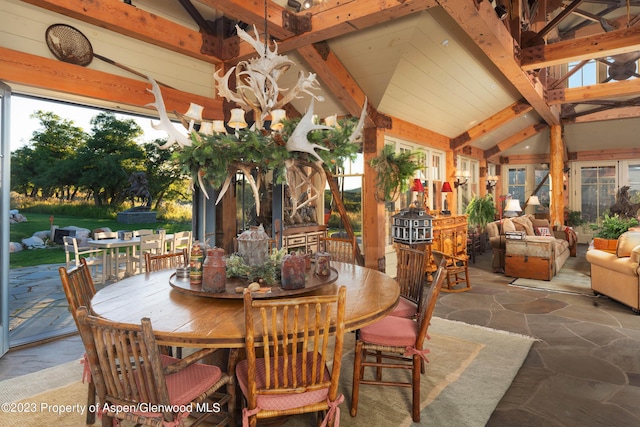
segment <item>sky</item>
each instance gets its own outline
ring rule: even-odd
[[[10,145],[11,152],[28,144],[34,131],[41,129],[39,119],[29,117],[38,110],[49,111],[53,112],[63,119],[71,120],[76,126],[80,127],[86,132],[90,132],[91,128],[90,120],[102,111],[101,110],[74,105],[20,96],[14,94],[11,98]],[[142,129],[144,133],[139,142],[146,142],[152,141],[158,138],[166,138],[167,134],[163,131],[158,131],[152,128],[150,118],[116,113],[117,119],[134,119]]]

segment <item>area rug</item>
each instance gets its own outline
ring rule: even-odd
[[[555,292],[575,294],[594,296],[591,286],[590,275],[585,272],[562,268],[560,272],[549,281],[520,278],[513,280],[510,285],[525,288],[531,288]]]
[[[421,424],[427,423],[431,425],[484,426],[514,378],[527,355],[533,338],[446,320],[434,317],[430,328],[429,359],[421,384]],[[40,426],[47,425],[84,426],[85,415],[81,413],[85,407],[87,394],[86,385],[78,381],[81,375],[82,367],[79,362],[72,362],[35,373],[0,382],[0,403],[17,402],[15,408],[27,407],[37,409],[33,412],[10,413],[5,410],[0,420],[0,425]],[[381,425],[408,426],[413,424],[410,416],[411,390],[407,388],[383,387],[363,385],[360,390],[359,407],[357,417],[353,418],[349,415],[352,377],[354,333],[348,333],[346,339],[344,360],[341,375],[341,390],[346,400],[341,406],[341,426],[376,426]],[[309,416],[302,415],[288,420],[287,426],[311,426]],[[400,374],[411,375],[409,371]]]

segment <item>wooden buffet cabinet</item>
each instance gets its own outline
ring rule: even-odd
[[[427,272],[431,278],[431,273],[437,269],[436,263],[431,253],[432,249],[447,254],[463,257],[467,257],[467,246],[468,224],[466,215],[439,216],[434,217],[432,221],[432,228],[433,239],[431,245],[426,245],[426,249],[427,255],[426,259],[427,265]]]

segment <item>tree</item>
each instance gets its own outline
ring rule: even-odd
[[[77,174],[74,168],[68,167],[75,162],[76,151],[85,144],[87,137],[86,133],[79,127],[75,126],[71,120],[63,119],[54,113],[38,110],[31,115],[39,119],[42,128],[34,131],[29,145],[15,151],[12,155],[12,161],[14,165],[12,168],[13,188],[26,193],[30,189],[30,195],[36,196],[39,191],[43,198],[47,198],[57,193],[59,197],[69,193],[69,188],[74,188],[77,181]]]
[[[151,143],[142,144],[146,154],[145,165],[145,170],[149,185],[149,191],[155,203],[153,209],[157,210],[162,202],[166,198],[173,199],[186,197],[186,190],[189,177],[181,172],[181,165],[176,161],[171,159],[175,150],[175,146],[165,149],[160,149],[159,146],[165,144],[166,140],[158,139]]]
[[[134,140],[142,134],[141,127],[132,119],[118,120],[112,112],[101,112],[91,120],[92,127],[91,134],[86,145],[78,152],[78,164],[82,171],[79,183],[83,188],[90,192],[96,205],[108,204],[115,207],[128,198],[126,192],[129,188],[128,179],[133,172],[145,171],[145,152]]]

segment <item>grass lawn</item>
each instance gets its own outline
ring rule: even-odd
[[[163,222],[131,224],[123,224],[111,219],[97,219],[66,216],[55,216],[54,223],[59,228],[74,226],[91,230],[107,227],[114,231],[123,230],[151,229],[164,228],[168,234],[192,229],[192,223]],[[65,262],[65,254],[63,246],[53,244],[49,248],[43,249],[25,250],[10,254],[10,268],[16,268],[46,264],[56,264]],[[30,213],[24,213],[28,221],[10,225],[10,241],[15,242],[20,242],[25,238],[31,237],[36,231],[50,230],[50,216],[46,214]]]

